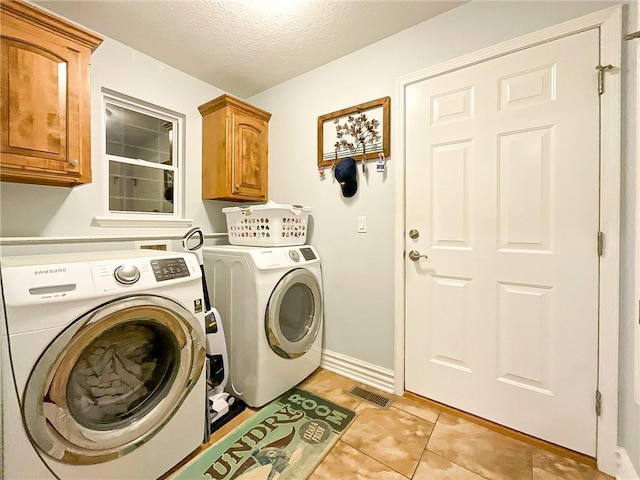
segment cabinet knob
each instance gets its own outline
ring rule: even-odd
[[[69,162],[74,166],[78,166],[79,162],[77,159],[74,159]]]
[[[237,189],[241,188],[240,187],[240,184],[236,184],[235,187]]]

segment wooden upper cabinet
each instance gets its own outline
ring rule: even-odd
[[[228,95],[223,95],[199,107],[203,119],[202,132],[203,136],[202,161],[202,199],[212,199],[238,201],[266,201],[268,197],[268,124],[271,114]]]
[[[73,186],[91,182],[91,157],[89,64],[91,52],[102,42],[100,38],[26,3],[3,0],[0,4],[0,85],[1,89],[0,120],[0,181],[66,186]]]

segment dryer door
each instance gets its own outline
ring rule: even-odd
[[[197,318],[176,302],[162,297],[141,295],[119,299],[101,306],[78,319],[50,344],[39,359],[28,380],[24,395],[24,421],[32,441],[48,455],[63,462],[77,464],[93,464],[115,459],[142,445],[170,420],[199,379],[205,360],[205,339],[203,330]]]
[[[272,350],[283,358],[296,358],[307,352],[313,344],[320,330],[322,319],[322,300],[320,287],[314,275],[306,269],[296,269],[287,273],[277,284],[270,297],[266,312],[265,323],[265,328],[268,341]]]

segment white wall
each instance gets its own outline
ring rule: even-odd
[[[77,236],[128,235],[133,233],[129,228],[103,228],[92,225],[94,216],[104,215],[103,203],[108,193],[101,143],[102,127],[101,91],[103,87],[186,115],[185,174],[185,217],[194,220],[194,225],[202,227],[206,231],[226,232],[226,222],[220,211],[220,206],[224,203],[201,200],[201,116],[196,107],[224,93],[219,89],[196,79],[109,38],[105,38],[104,42],[96,49],[91,60],[91,122],[93,183],[72,188],[31,185],[4,182],[0,184],[0,236]],[[143,229],[139,234],[172,233],[181,233],[187,229],[158,228],[154,229]]]
[[[367,180],[359,173],[358,193],[352,198],[344,199],[329,170],[325,181],[321,181],[316,170],[316,125],[318,116],[384,96],[391,96],[393,109],[394,81],[398,77],[527,33],[614,5],[608,2],[473,2],[409,29],[248,99],[273,113],[270,125],[270,192],[272,198],[280,202],[299,203],[312,207],[315,225],[309,241],[318,248],[323,261],[325,304],[325,348],[389,369],[393,368],[393,249],[395,164],[392,151],[386,176],[376,174],[375,163],[369,163]],[[638,409],[633,398],[633,271],[627,268],[622,271],[620,386],[620,444],[626,449],[640,472],[640,441],[638,437]],[[623,171],[626,179],[623,194],[623,265],[633,265],[635,172],[634,159],[636,125],[626,121]],[[355,233],[359,215],[367,215],[369,232],[365,234]],[[635,74],[629,71],[625,92],[632,92],[628,86],[635,83]],[[625,93],[624,100],[628,113],[634,97]]]

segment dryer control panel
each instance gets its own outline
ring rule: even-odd
[[[312,246],[305,246],[301,247],[293,246],[286,247],[264,248],[250,248],[245,247],[244,251],[248,253],[258,269],[263,270],[303,266],[308,266],[312,264],[317,264],[320,260],[316,251]]]
[[[300,247],[300,252],[303,256],[306,261],[316,260],[318,258],[317,257],[312,249],[308,247],[302,247],[301,249]]]

